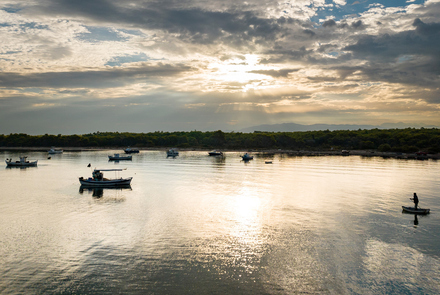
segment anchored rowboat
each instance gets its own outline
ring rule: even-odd
[[[428,214],[430,213],[430,209],[426,209],[418,208],[410,207],[402,206],[403,212],[416,214],[420,214],[425,215],[423,214]]]

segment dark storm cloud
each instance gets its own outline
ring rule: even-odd
[[[165,64],[159,64],[154,66],[150,66],[146,65],[142,67],[120,68],[106,70],[88,71],[51,72],[22,74],[16,73],[0,72],[0,87],[12,88],[19,87],[29,87],[78,88],[107,88],[118,87],[132,83],[135,81],[147,81],[154,78],[165,77],[172,77],[188,71],[195,71],[190,66],[178,65],[174,66]]]
[[[72,16],[89,19],[91,21],[105,23],[111,23],[150,30],[162,30],[181,39],[196,43],[209,44],[221,39],[225,42],[229,42],[235,44],[252,41],[255,37],[257,42],[274,40],[284,32],[283,24],[290,23],[290,19],[270,19],[258,16],[255,12],[242,10],[218,11],[206,10],[196,7],[184,8],[180,5],[176,6],[173,2],[140,2],[132,6],[126,5],[122,7],[123,2],[104,0],[59,0],[55,1],[48,1],[46,6],[36,6],[31,9],[46,14]]]

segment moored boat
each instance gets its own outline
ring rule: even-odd
[[[5,161],[7,165],[7,167],[30,167],[37,166],[37,164],[38,160],[34,161],[27,161],[27,156],[22,156],[19,161],[12,161],[12,159],[6,159]]]
[[[417,208],[413,207],[402,206],[403,212],[417,214],[422,214],[420,215],[428,214],[430,213],[430,209]]]
[[[179,155],[179,152],[178,151],[174,149],[171,149],[167,151],[167,157],[174,157]]]
[[[241,156],[244,161],[252,160],[253,158],[253,156],[252,156],[247,153],[245,153],[245,154]]]
[[[129,156],[120,156],[120,154],[115,154],[112,156],[108,155],[109,161],[129,160],[132,160],[132,156],[131,155]]]
[[[210,152],[209,151],[209,156],[223,156],[223,152],[215,150],[214,150]]]
[[[133,177],[123,178],[116,178],[112,179],[104,178],[102,172],[113,171],[121,171],[126,169],[95,169],[92,174],[92,177],[86,178],[88,179],[81,177],[79,179],[80,183],[82,186],[105,187],[125,186],[130,185],[132,178]]]
[[[52,147],[48,152],[48,154],[59,154],[63,153],[63,150],[61,149],[57,149],[59,148]]]
[[[129,147],[125,149],[124,148],[124,152],[128,154],[135,153],[139,153],[139,150],[135,148],[131,148]]]

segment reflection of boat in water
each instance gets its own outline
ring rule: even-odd
[[[407,213],[418,214],[423,215],[428,214],[430,213],[430,209],[425,209],[419,208],[415,209],[414,207],[410,207],[402,206],[403,212]]]
[[[174,157],[179,155],[179,152],[178,151],[174,149],[171,149],[167,151],[167,157]]]
[[[210,152],[209,151],[209,156],[223,156],[223,152],[215,150],[214,150]]]
[[[128,160],[132,160],[132,156],[131,155],[129,156],[121,156],[118,154],[114,154],[114,156],[110,156],[110,154],[108,157],[110,162],[111,161]]]
[[[130,185],[132,178],[132,177],[125,178],[121,178],[109,179],[103,177],[103,171],[107,172],[108,171],[121,171],[126,169],[95,169],[92,174],[92,177],[90,177],[86,179],[82,177],[79,178],[80,183],[84,186],[99,187],[116,187]]]
[[[123,190],[127,189],[128,190],[132,190],[131,185],[123,185],[116,187],[110,187],[106,188],[100,187],[95,187],[85,186],[81,185],[79,190],[80,194],[83,194],[84,191],[87,191],[92,194],[93,197],[99,198],[103,197],[104,193],[104,189],[107,190]]]
[[[54,147],[52,147],[48,152],[48,154],[59,154],[63,153],[63,150],[62,149],[58,149]]]
[[[128,154],[135,153],[139,153],[139,150],[135,148],[131,148],[129,147],[125,149],[124,148],[124,152]]]
[[[242,156],[241,156],[244,161],[252,160],[253,158],[253,156],[252,156],[247,153],[246,153]]]
[[[37,166],[37,164],[38,160],[31,162],[32,161],[27,161],[27,156],[22,156],[19,161],[12,161],[12,159],[6,159],[5,161],[7,165],[7,167],[33,167]]]

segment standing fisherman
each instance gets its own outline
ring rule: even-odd
[[[415,205],[415,209],[417,209],[418,205],[419,202],[418,197],[416,193],[414,193],[413,198],[410,198],[411,201],[412,199]]]

